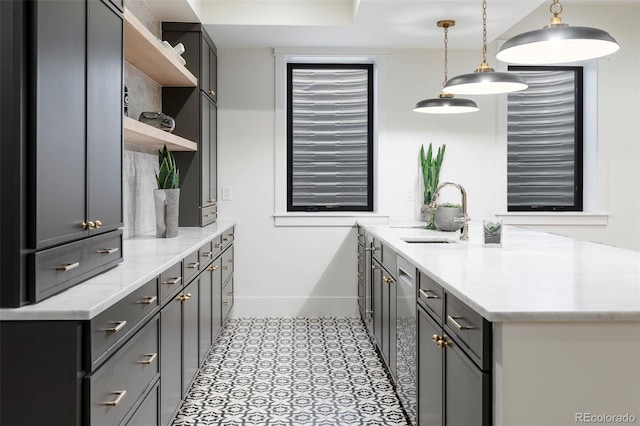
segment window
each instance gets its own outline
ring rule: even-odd
[[[373,211],[373,64],[331,64],[287,63],[287,211]]]
[[[582,157],[583,143],[583,67],[552,67],[510,66],[509,70],[522,76],[529,85],[529,89],[509,95],[507,104],[508,114],[507,157],[508,211],[583,211],[583,161]]]

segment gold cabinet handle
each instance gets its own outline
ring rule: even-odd
[[[227,265],[225,265],[221,267],[223,268],[221,269],[225,270],[229,270],[229,266]]]
[[[204,214],[203,217],[207,218],[212,216],[216,216],[217,214],[217,212],[213,212],[213,213]]]
[[[95,223],[95,228],[98,229],[96,228],[101,228],[103,224],[102,223],[100,220],[95,220],[94,225]]]
[[[56,267],[56,270],[59,271],[66,272],[74,269],[80,266],[80,262],[76,262],[74,263],[63,265]]]
[[[212,203],[216,202],[216,199],[214,198],[209,198],[208,197],[207,202]]]
[[[382,281],[383,279],[383,282],[387,284],[391,284],[395,282],[392,278],[384,276],[383,275]]]
[[[457,320],[464,318],[460,316],[447,316],[447,320],[451,322],[458,330],[468,330],[477,328],[473,326],[464,325],[461,325]]]
[[[218,249],[222,247],[222,244],[215,244],[214,247]]]
[[[136,304],[140,304],[149,305],[153,303],[157,300],[157,296],[148,296],[143,299],[136,302]]]
[[[232,259],[228,259],[227,262],[231,263],[235,262],[234,261],[233,257]]]
[[[372,247],[368,248],[365,248],[365,251],[371,251],[380,250],[380,247]]]
[[[117,395],[116,399],[112,401],[103,402],[103,406],[104,405],[112,407],[116,407],[122,400],[126,394],[127,393],[126,389],[121,391],[115,391],[110,394]]]
[[[234,295],[234,293],[233,292],[229,292],[226,294],[230,297],[233,297]]]
[[[127,322],[128,321],[124,320],[122,321],[114,321],[110,323],[115,324],[115,326],[113,327],[105,328],[101,329],[101,331],[110,332],[116,333],[120,331],[126,326]]]
[[[229,306],[230,302],[226,301],[224,303],[223,301],[223,306]]]
[[[178,298],[179,300],[183,302],[187,301],[191,299],[192,295],[191,293],[185,293],[187,294],[180,295]]]
[[[430,294],[426,292],[430,290],[427,290],[419,289],[420,294],[425,296],[424,297],[427,299],[440,299],[440,295]]]
[[[432,337],[432,341],[435,343],[436,343],[440,340],[442,340],[442,336],[440,336],[436,334],[435,333]]]
[[[104,254],[112,254],[119,251],[119,248],[108,248],[104,249],[101,249],[97,250],[97,253]]]
[[[187,268],[192,269],[197,269],[199,265],[199,262],[192,262],[194,263],[189,263],[187,267]]]
[[[213,254],[213,252],[205,252],[201,254],[201,257],[211,258]]]
[[[214,265],[207,268],[207,270],[211,272],[214,272],[218,270],[218,266],[216,265]]]
[[[82,225],[83,230],[88,230],[93,229],[96,227],[95,222],[91,221],[87,221],[89,222],[83,222]]]
[[[208,90],[208,94],[212,95],[210,96],[214,96],[216,95],[216,91],[214,90]]]
[[[444,340],[444,336],[443,338],[436,341],[436,346],[440,349],[442,349],[450,345],[450,342]]]
[[[182,279],[182,277],[173,277],[168,280],[164,281],[163,284],[172,285],[178,284]]]
[[[379,270],[380,268],[380,266],[374,265],[372,265],[372,269],[375,270]]]
[[[143,356],[148,357],[147,359],[137,361],[138,365],[139,364],[149,365],[152,364],[155,359],[156,359],[158,354],[156,353],[148,353]]]

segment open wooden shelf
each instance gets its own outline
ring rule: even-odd
[[[160,149],[166,144],[167,148],[172,151],[197,151],[197,145],[196,143],[181,137],[153,127],[129,117],[124,116],[123,119],[124,127],[124,142],[131,144]]]
[[[176,87],[194,87],[198,84],[196,77],[183,65],[178,61],[177,57],[167,50],[163,44],[125,7],[125,33],[124,37],[125,49],[125,60],[163,86]]]

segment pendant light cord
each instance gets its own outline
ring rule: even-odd
[[[447,84],[448,80],[448,34],[449,24],[445,24],[443,25],[444,29],[444,76],[443,87]]]
[[[483,13],[482,17],[483,23],[483,64],[487,64],[487,32],[486,28],[487,14],[487,4],[486,0],[483,0]]]

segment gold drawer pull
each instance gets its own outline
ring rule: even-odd
[[[95,228],[97,229],[102,227],[102,222],[99,220],[95,220]]]
[[[100,329],[103,331],[116,333],[123,329],[126,325],[128,321],[125,320],[121,321],[114,321],[110,323],[115,324],[115,327],[106,328]]]
[[[211,258],[213,254],[213,252],[205,252],[201,254],[201,257],[204,257]]]
[[[221,269],[225,270],[229,270],[229,266],[226,265],[221,267],[223,268]]]
[[[382,280],[383,280],[384,283],[389,284],[393,284],[395,282],[394,279],[389,277],[383,276]]]
[[[199,265],[199,262],[192,262],[194,263],[189,263],[187,267],[187,268],[192,269],[197,269]]]
[[[373,270],[379,270],[380,268],[380,266],[374,265],[372,267]]]
[[[230,302],[226,301],[224,303],[223,301],[223,306],[229,306]]]
[[[80,264],[79,262],[75,262],[75,263],[68,264],[56,267],[56,270],[59,271],[66,272],[74,269],[80,266]]]
[[[222,244],[216,244],[215,243],[214,248],[220,249],[222,246]]]
[[[435,342],[437,347],[440,349],[442,349],[448,346],[450,346],[450,342],[446,341],[443,336],[443,338],[439,340],[438,340]]]
[[[233,263],[234,261],[234,259],[228,259],[227,262]]]
[[[87,221],[89,222],[83,222],[82,225],[82,229],[84,230],[88,230],[95,229],[96,226],[95,222],[91,221]]]
[[[158,354],[156,353],[148,353],[143,356],[147,357],[149,358],[142,360],[136,362],[139,364],[150,365],[157,357]]]
[[[97,253],[104,254],[112,254],[120,250],[118,249],[120,248],[107,248],[105,249],[101,249],[97,250]]]
[[[226,294],[230,297],[233,297],[234,295],[234,293],[233,292],[229,292]]]
[[[179,300],[183,302],[187,301],[191,299],[192,295],[191,293],[185,293],[187,294],[180,295],[178,298]]]
[[[175,278],[170,278],[170,279],[163,282],[163,284],[172,285],[178,284],[182,279],[182,277],[173,277]]]
[[[207,218],[212,216],[216,216],[218,214],[215,212],[213,213],[204,214],[203,217]]]
[[[380,250],[380,247],[372,247],[368,248],[365,248],[365,251],[371,251]]]
[[[456,321],[456,320],[464,318],[460,316],[447,316],[448,321],[449,321],[459,330],[467,330],[474,329],[477,327],[471,326],[461,325],[461,324]]]
[[[216,91],[214,90],[209,90],[208,93],[209,94],[212,96],[215,96],[216,95]]]
[[[419,292],[427,299],[440,299],[440,296],[435,294],[430,294],[426,292],[431,290],[426,290],[420,289]]]
[[[208,197],[207,202],[212,203],[216,202],[216,199],[214,198],[209,198]]]
[[[157,300],[157,296],[150,296],[146,297],[142,300],[135,302],[138,304],[142,304],[149,305],[156,301]]]
[[[218,266],[216,265],[214,265],[207,268],[207,270],[211,272],[214,272],[218,270]]]
[[[113,392],[110,394],[117,395],[116,399],[112,401],[103,402],[103,405],[114,407],[116,407],[122,400],[126,394],[128,392],[125,390],[121,390],[123,391],[119,391]]]

